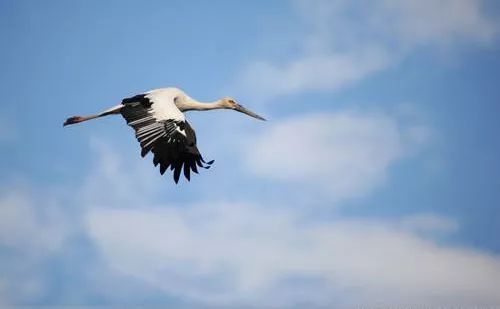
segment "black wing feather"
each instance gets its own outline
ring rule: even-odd
[[[183,169],[185,178],[189,181],[190,179],[190,162],[185,160]]]
[[[144,157],[151,151],[154,155],[153,162],[155,166],[159,165],[160,169],[160,174],[164,174],[166,170],[170,167],[173,172],[174,181],[177,183],[180,177],[181,171],[184,170],[184,176],[189,182],[190,178],[190,171],[198,173],[197,165],[204,168],[208,168],[213,161],[205,163],[196,145],[196,136],[194,131],[187,121],[181,121],[172,119],[162,120],[157,120],[154,116],[152,107],[153,103],[146,95],[137,95],[133,97],[124,99],[121,103],[125,106],[120,110],[122,115],[130,126],[135,130],[137,139],[141,146],[141,156]],[[180,132],[178,131],[183,131],[185,135]]]

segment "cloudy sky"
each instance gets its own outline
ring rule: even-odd
[[[500,305],[500,138],[500,56],[500,5],[494,0],[266,1],[0,1],[0,86],[2,101],[0,115],[0,304],[1,308],[37,305],[105,306],[250,307],[331,307],[426,305]],[[178,86],[198,100],[209,101],[228,95],[270,119],[264,123],[227,110],[187,114],[197,132],[199,148],[207,159],[216,159],[213,168],[175,186],[170,176],[161,177],[148,158],[142,159],[132,131],[119,116],[62,129],[66,116],[98,112],[116,104],[124,97],[165,86]]]

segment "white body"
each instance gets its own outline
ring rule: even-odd
[[[171,87],[172,88],[165,88],[157,89],[146,92],[146,97],[150,99],[153,103],[151,107],[153,111],[154,116],[157,120],[161,120],[174,119],[180,121],[185,121],[185,117],[184,115],[175,104],[175,97],[186,97],[185,93],[179,89]]]

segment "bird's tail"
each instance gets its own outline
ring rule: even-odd
[[[74,124],[93,119],[109,115],[115,114],[119,114],[121,109],[124,106],[121,104],[116,106],[115,106],[106,110],[99,114],[94,115],[82,116],[74,116],[67,118],[63,124],[63,126],[71,125]]]

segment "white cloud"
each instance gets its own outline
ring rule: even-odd
[[[352,305],[457,304],[461,305],[500,304],[498,289],[500,274],[500,258],[479,251],[455,248],[434,242],[431,237],[422,237],[429,232],[452,232],[459,228],[454,221],[431,214],[409,216],[398,220],[386,221],[371,219],[362,220],[339,218],[332,220],[306,220],[297,209],[247,203],[216,203],[210,202],[182,205],[159,205],[152,201],[152,194],[161,188],[144,185],[150,177],[143,175],[140,169],[131,168],[111,143],[93,142],[97,159],[86,184],[76,200],[82,205],[81,222],[74,222],[74,229],[82,227],[98,251],[99,272],[92,281],[99,287],[110,285],[117,288],[124,282],[140,282],[153,289],[159,289],[188,303],[193,302],[203,305],[220,305],[291,306],[295,304],[314,306]],[[47,224],[58,222],[46,216],[39,217],[31,207],[25,208],[20,200],[13,202],[6,198],[0,205],[19,205],[20,214],[9,207],[0,217],[5,219],[2,235],[10,235],[16,225],[7,222],[29,222],[29,232],[15,232],[19,235],[43,234]],[[44,296],[43,281],[36,277],[19,278],[10,274],[4,282],[10,292],[21,286],[24,292],[18,292],[14,299],[21,300]],[[386,117],[382,117],[357,124],[374,130],[382,123],[388,132],[397,132],[393,121]],[[22,246],[27,236],[19,236],[15,239],[3,238],[3,244]],[[355,114],[338,114],[340,122],[351,119]],[[35,268],[30,268],[25,271],[17,270],[14,274],[31,274]],[[114,294],[99,288],[99,295]],[[363,129],[354,135],[363,136]],[[60,247],[56,241],[52,248]],[[97,186],[89,186],[93,180]]]
[[[109,281],[118,286],[120,278],[113,277],[105,266],[98,261],[87,261],[82,267],[90,268],[89,272],[82,276],[77,269],[68,269],[68,265],[81,265],[80,254],[89,254],[90,244],[86,243],[83,217],[87,211],[86,207],[98,205],[104,207],[141,205],[146,195],[148,205],[151,205],[152,191],[158,190],[159,185],[151,177],[147,177],[140,165],[139,147],[136,153],[130,153],[137,165],[129,165],[126,157],[117,152],[112,142],[94,138],[90,140],[90,147],[94,152],[95,160],[88,173],[84,174],[80,185],[73,187],[60,183],[53,187],[47,184],[42,184],[35,189],[25,185],[3,185],[0,192],[0,252],[6,254],[0,256],[0,307],[4,308],[8,305],[36,303],[47,301],[63,302],[68,301],[72,304],[79,301],[85,304],[89,294],[105,295],[111,299],[128,297],[118,294],[124,292],[117,287],[108,292]],[[55,284],[60,294],[59,275],[69,272],[73,275],[80,275],[82,280],[81,291],[75,284],[71,290],[64,288],[65,295],[57,295],[57,299],[51,297]],[[144,163],[150,171],[152,164],[148,161]],[[56,271],[56,263],[61,263],[61,269]]]
[[[500,304],[500,259],[480,252],[440,246],[388,223],[374,220],[340,220],[325,222],[301,222],[300,216],[290,211],[280,212],[261,207],[238,204],[201,204],[195,206],[131,209],[93,209],[86,218],[90,234],[110,266],[117,271],[147,282],[175,295],[208,304],[237,304],[290,306],[298,303],[314,305],[463,305]]]
[[[36,201],[31,198],[28,193],[22,190],[14,190],[0,195],[0,245],[17,249],[30,251],[30,254],[43,255],[51,253],[60,249],[66,238],[68,227],[64,219],[56,208],[58,206],[52,204],[48,201]],[[36,206],[39,203],[44,208],[37,211]]]
[[[454,233],[459,227],[456,221],[430,213],[413,215],[387,221],[372,219],[356,219],[312,220],[302,216],[298,209],[246,203],[217,203],[209,202],[179,205],[158,205],[147,198],[147,188],[120,182],[125,174],[141,183],[143,176],[123,170],[123,160],[109,148],[103,153],[114,158],[116,165],[100,185],[101,191],[114,191],[115,184],[127,196],[142,196],[142,202],[131,207],[118,198],[111,209],[100,203],[87,205],[88,211],[84,218],[86,231],[102,256],[109,269],[125,277],[142,282],[186,301],[203,305],[291,306],[298,304],[313,306],[358,305],[500,305],[500,294],[497,287],[500,282],[500,258],[474,249],[455,248],[433,240],[434,233]],[[405,137],[394,119],[378,114],[369,116],[353,113],[334,114],[334,133],[347,129],[353,131],[350,136],[364,137],[369,132],[384,132],[377,137],[367,136],[380,144],[386,139],[391,141],[383,151],[396,154],[402,154]],[[296,130],[314,130],[314,122],[307,122],[312,128],[304,124]],[[328,125],[332,125],[332,115],[322,115]],[[385,162],[375,157],[395,157],[371,153],[369,157]],[[317,115],[311,119],[323,121]],[[99,160],[101,165],[107,160]]]
[[[433,215],[435,214],[419,214],[415,215],[401,218],[399,223],[401,228],[409,230],[416,233],[448,233],[455,232],[459,229],[458,222],[449,218]]]
[[[259,91],[253,95],[259,100],[277,95],[296,93],[303,91],[311,91],[327,89],[335,90],[351,84],[374,72],[378,71],[386,67],[388,63],[387,55],[383,52],[375,52],[366,51],[359,53],[333,53],[313,55],[309,55],[291,61],[282,65],[277,65],[266,62],[257,62],[252,64],[245,73],[243,83],[250,85]]]
[[[73,222],[62,209],[61,195],[54,199],[49,197],[49,189],[45,188],[43,195],[37,195],[23,187],[10,186],[7,191],[5,187],[0,193],[0,251],[4,254],[1,259],[0,274],[0,305],[3,309],[7,303],[15,302],[26,303],[39,298],[47,293],[46,283],[44,275],[46,264],[50,259],[62,253],[67,240],[72,236],[76,227],[72,226]]]
[[[325,0],[311,1],[295,1],[295,8],[300,17],[298,22],[304,25],[307,30],[299,34],[293,53],[285,52],[281,54],[299,54],[294,57],[271,60],[259,60],[249,63],[242,73],[240,82],[243,87],[254,100],[270,100],[276,96],[311,91],[325,90],[332,91],[341,89],[383,70],[397,63],[411,51],[421,47],[453,48],[465,42],[469,43],[486,44],[491,43],[498,33],[498,24],[487,17],[482,6],[482,1],[474,0],[445,0],[441,1],[425,0],[409,0],[405,1],[393,0],[367,1]]]
[[[389,33],[395,33],[400,40],[412,45],[425,44],[450,44],[456,41],[475,41],[481,43],[487,43],[491,41],[498,32],[498,24],[492,20],[488,18],[483,6],[483,1],[477,0],[443,0],[439,1],[425,0],[408,0],[404,1],[392,0],[384,0],[381,4],[381,17],[385,17],[380,22],[384,22],[388,25],[385,29]]]
[[[140,156],[139,145],[134,149],[130,149],[127,156],[121,155],[114,150],[112,144],[99,138],[94,137],[90,139],[90,145],[95,161],[91,169],[85,179],[81,187],[77,190],[76,194],[83,204],[88,205],[100,205],[104,206],[121,205],[140,205],[143,199],[143,195],[150,196],[162,186],[158,179],[151,177],[151,172],[155,169],[149,157],[142,159]],[[131,194],[134,192],[141,192],[141,194]]]
[[[420,148],[428,137],[426,128],[420,125],[400,125],[397,119],[378,113],[363,113],[351,111],[342,111],[335,113],[311,114],[278,122],[257,137],[246,139],[246,147],[243,153],[250,171],[260,176],[285,182],[299,184],[302,190],[324,193],[336,200],[364,195],[385,181],[390,166],[413,150]]]

